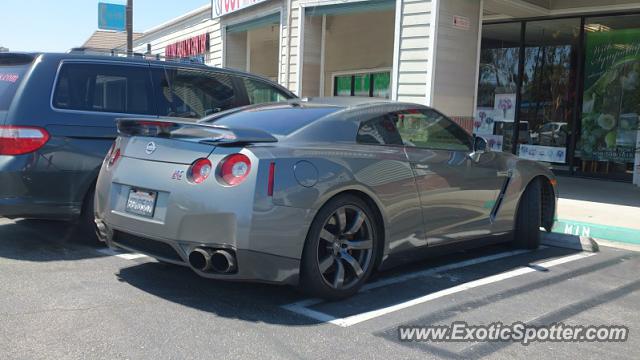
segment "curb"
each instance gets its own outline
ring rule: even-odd
[[[565,234],[573,236],[590,237],[595,239],[630,244],[640,245],[640,229],[622,227],[590,223],[580,221],[563,219],[557,219],[553,228],[553,233]]]
[[[543,232],[541,234],[541,244],[549,246],[565,248],[589,252],[599,252],[600,250],[598,244],[593,237],[571,235],[567,234]]]

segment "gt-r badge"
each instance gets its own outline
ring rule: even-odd
[[[182,180],[183,177],[185,172],[184,170],[177,170],[175,171],[174,171],[172,176],[171,179],[174,180]]]
[[[157,148],[156,144],[152,141],[147,144],[145,150],[146,154],[150,155],[155,152]]]

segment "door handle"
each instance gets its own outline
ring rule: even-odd
[[[429,165],[424,164],[412,163],[412,167],[415,169],[420,170],[426,170],[430,169]]]

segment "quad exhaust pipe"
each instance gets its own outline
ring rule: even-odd
[[[215,249],[200,247],[193,249],[189,255],[189,264],[195,269],[204,272],[212,271],[216,273],[220,273],[225,274],[234,272],[236,269],[236,264],[235,257],[229,251],[222,249]]]

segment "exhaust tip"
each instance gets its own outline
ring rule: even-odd
[[[211,269],[211,252],[201,248],[195,248],[189,255],[189,264],[194,268],[200,271],[206,271]]]
[[[236,271],[236,265],[234,256],[229,252],[225,250],[216,250],[211,256],[211,268],[215,271],[221,273],[230,273]]]

